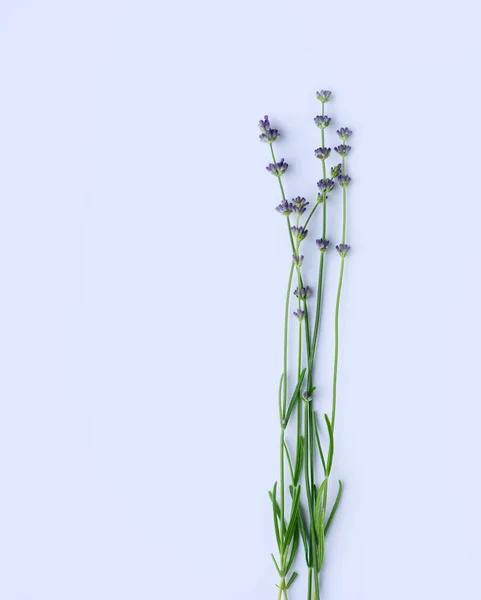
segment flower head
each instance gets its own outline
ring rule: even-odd
[[[332,92],[327,90],[321,90],[316,93],[317,99],[323,103],[323,104],[329,101],[331,96]]]
[[[291,229],[292,234],[294,238],[298,239],[300,241],[304,240],[307,236],[308,232],[309,231],[302,226],[292,226]]]
[[[333,179],[331,179],[325,178],[327,179],[322,179],[317,182],[317,186],[320,191],[324,193],[330,193],[334,189],[335,183]]]
[[[331,150],[330,148],[324,148],[321,147],[316,149],[315,148],[314,152],[317,158],[324,161],[326,159],[330,156]]]
[[[326,251],[328,247],[330,242],[326,239],[321,238],[316,240],[316,244],[318,248],[321,252],[325,252]]]
[[[308,286],[304,286],[306,287],[301,287],[299,292],[299,288],[295,288],[294,294],[295,296],[302,300],[306,300],[308,298],[312,295],[312,289]]]
[[[313,398],[313,394],[309,395],[307,391],[303,391],[302,396],[303,400],[307,403],[311,402]]]
[[[293,205],[289,202],[287,200],[283,200],[276,208],[277,211],[281,214],[287,216],[293,211]]]
[[[344,157],[347,156],[347,155],[351,149],[350,145],[342,144],[334,148],[334,149],[339,155]]]
[[[352,135],[352,131],[348,128],[347,127],[343,127],[338,130],[337,131],[338,136],[339,134],[340,139],[344,141],[344,142]]]
[[[340,175],[342,174],[342,164],[340,163],[334,167],[331,167],[331,176],[332,178],[336,178]]]
[[[296,316],[299,321],[302,321],[304,318],[306,314],[303,310],[299,309],[293,312],[293,315]]]
[[[266,168],[269,172],[275,176],[279,177],[283,175],[287,169],[289,164],[285,162],[283,158],[278,162],[274,163],[270,163]]]
[[[336,248],[340,256],[344,258],[346,256],[350,249],[350,246],[346,244],[340,244],[336,246]]]
[[[298,266],[296,267],[301,267],[304,259],[304,256],[302,255],[297,255],[293,254],[292,257],[294,265]]]
[[[301,197],[297,197],[293,199],[292,199],[291,203],[293,207],[293,212],[297,215],[303,215],[306,210],[306,208],[309,203],[305,198]]]
[[[351,180],[351,178],[347,175],[339,175],[337,179],[339,184],[342,188],[346,188]]]
[[[331,118],[327,116],[324,115],[320,116],[316,116],[314,119],[315,125],[321,129],[326,129],[329,125],[331,121]]]
[[[279,134],[278,130],[271,127],[269,119],[267,115],[265,115],[264,119],[259,121],[259,127],[262,133],[259,135],[259,139],[263,142],[269,143],[273,143],[277,138]]]

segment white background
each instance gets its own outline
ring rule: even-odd
[[[284,181],[289,195],[313,196],[320,169],[312,150],[321,143],[311,118],[320,112],[316,89],[333,89],[329,111],[336,124],[353,128],[348,238],[353,250],[348,258],[342,309],[336,472],[345,482],[345,497],[329,541],[323,596],[326,600],[480,599],[480,420],[479,339],[481,334],[479,268],[480,52],[478,3],[417,0],[394,3],[379,0],[202,2],[5,0],[0,4],[0,259],[1,263],[0,596],[3,600],[275,599],[277,578],[268,555],[275,547],[267,492],[278,473],[276,390],[281,367],[282,315],[289,256],[283,221],[272,209],[280,200],[276,181],[264,171],[269,149],[257,141],[257,121],[267,112],[283,135],[277,150],[292,165]],[[328,286],[318,403],[328,402],[332,349],[332,305],[338,256],[328,254]],[[329,238],[338,242],[340,199],[333,194]],[[293,588],[291,600],[305,598],[303,578]]]

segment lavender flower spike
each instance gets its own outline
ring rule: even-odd
[[[331,118],[327,116],[323,115],[324,116],[316,116],[314,119],[315,125],[321,129],[326,129],[329,125],[331,121]]]
[[[301,215],[305,213],[306,209],[306,208],[309,203],[305,198],[301,197],[297,197],[293,199],[292,198],[293,212],[297,215]]]
[[[336,131],[342,141],[344,142],[352,135],[352,131],[348,128],[347,127],[343,127]]]
[[[296,316],[299,321],[302,321],[304,318],[306,314],[303,310],[299,309],[293,312],[293,315]]]
[[[268,116],[266,114],[263,120],[259,120],[259,127],[262,132],[259,136],[260,141],[272,144],[276,140],[279,135],[278,129],[271,128]]]
[[[294,255],[296,254],[292,255],[293,262],[297,267],[301,267],[304,259],[304,255]]]
[[[332,92],[327,90],[320,90],[322,91],[318,91],[316,95],[318,100],[322,102],[323,104],[329,101],[332,94]]]
[[[351,146],[344,144],[342,144],[334,148],[334,149],[339,155],[344,157],[347,156],[347,155],[351,149]]]
[[[331,167],[331,176],[332,178],[336,178],[340,175],[342,174],[342,164],[340,163],[334,167]]]
[[[281,214],[286,216],[290,215],[293,210],[293,205],[286,200],[284,200],[276,207],[276,211],[277,211]]]
[[[294,295],[298,298],[305,301],[308,298],[312,295],[312,289],[308,286],[304,286],[306,287],[301,287],[299,292],[299,288],[295,288]]]
[[[330,242],[326,239],[321,238],[316,240],[316,244],[318,248],[321,252],[326,252]]]
[[[339,185],[343,188],[346,188],[351,180],[351,178],[347,175],[339,175],[338,177],[338,181]]]
[[[324,193],[330,193],[334,189],[335,183],[333,179],[331,179],[325,178],[327,179],[322,179],[317,182],[317,186],[320,191]]]
[[[340,256],[344,258],[346,256],[350,249],[350,246],[346,244],[340,244],[336,246],[336,248]]]
[[[308,232],[309,231],[302,226],[292,226],[291,229],[292,234],[294,238],[298,239],[300,241],[304,240],[307,236]]]
[[[321,147],[314,150],[316,157],[323,161],[329,157],[331,152],[331,148],[323,148]]]
[[[270,172],[272,174],[277,177],[281,177],[284,174],[288,167],[288,163],[285,162],[283,158],[281,158],[279,162],[274,163],[270,163],[266,168],[266,170]]]

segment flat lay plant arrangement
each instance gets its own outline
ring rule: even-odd
[[[278,404],[280,435],[279,451],[280,463],[279,477],[269,494],[272,505],[274,529],[277,551],[272,558],[279,577],[277,600],[287,600],[298,574],[292,570],[298,549],[303,548],[307,573],[307,600],[320,600],[320,582],[325,558],[326,538],[331,529],[344,490],[340,480],[332,491],[331,472],[334,459],[339,347],[339,321],[341,297],[346,258],[350,249],[346,242],[348,188],[351,180],[347,172],[347,157],[351,149],[347,142],[353,133],[346,126],[336,130],[340,142],[334,149],[336,160],[328,172],[328,163],[332,153],[331,148],[326,146],[326,138],[332,120],[325,112],[326,106],[331,100],[332,92],[324,90],[316,93],[322,107],[321,114],[314,118],[314,123],[320,130],[320,147],[313,151],[320,163],[320,179],[317,183],[317,198],[312,204],[300,196],[288,199],[282,182],[289,165],[283,158],[276,160],[274,145],[280,134],[271,124],[267,115],[259,122],[260,140],[268,145],[273,162],[265,168],[278,180],[281,202],[275,209],[286,221],[286,245],[289,250],[290,259],[284,317],[283,360],[278,392]],[[338,282],[335,290],[334,339],[332,357],[322,356],[319,360],[332,360],[332,392],[329,400],[316,394],[316,351],[323,321],[323,296],[330,291],[325,289],[325,269],[332,245],[327,238],[328,216],[334,210],[342,210],[342,223],[335,248],[338,256]],[[303,272],[304,253],[309,251],[318,253],[317,283],[315,287],[304,279]],[[322,225],[317,239],[309,231],[308,227],[316,211],[322,212]],[[297,347],[297,360],[294,366],[288,365],[288,349],[292,337]]]

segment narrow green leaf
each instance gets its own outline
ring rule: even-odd
[[[281,542],[281,537],[279,527],[278,519],[278,515],[280,515],[280,511],[278,509],[277,500],[276,498],[277,482],[275,482],[272,493],[272,502],[273,508],[274,524],[275,534],[278,548],[280,553],[282,554],[283,550]]]
[[[331,471],[333,459],[334,449],[334,438],[333,431],[331,423],[327,414],[324,414],[328,430],[329,436],[329,445],[328,456],[326,466],[326,476],[329,476]]]
[[[326,487],[329,479],[325,478],[319,488],[317,492],[315,507],[315,524],[316,532],[319,537],[320,533],[320,530],[324,528],[323,517],[322,513],[323,511],[323,497],[325,493]]]
[[[314,418],[316,441],[317,439],[317,445],[323,467],[324,472],[326,475],[326,464],[324,454],[322,448],[321,441],[319,433],[317,418],[317,414],[314,410],[313,414]]]
[[[298,485],[294,492],[291,508],[289,523],[285,536],[284,543],[284,550],[287,548],[293,536],[298,525],[298,513],[300,498],[301,489]]]
[[[294,482],[294,472],[291,457],[286,443],[284,440],[284,447],[288,462],[289,469],[291,477],[291,478]]]
[[[272,492],[270,491],[268,492],[269,496],[269,497],[274,506],[276,511],[276,515],[280,518],[281,512],[278,503],[273,500]]]
[[[284,416],[283,423],[284,429],[287,425],[293,410],[299,399],[300,395],[300,391],[306,372],[306,368],[304,368],[301,373],[297,384],[292,397],[290,401],[286,412]]]
[[[299,436],[297,443],[296,454],[296,460],[295,464],[293,481],[294,485],[298,484],[301,474],[302,470],[303,458],[304,440],[303,436]]]
[[[283,577],[283,575],[273,554],[271,552],[271,556],[274,563],[277,571],[280,577]]]
[[[282,399],[282,395],[283,387],[285,379],[285,373],[282,373],[279,384],[278,393],[278,403],[279,417],[281,426],[282,426],[283,416]]]
[[[305,552],[306,563],[309,568],[311,566],[309,554],[309,539],[308,534],[306,531],[306,527],[305,525],[301,507],[300,506],[298,515],[299,525],[299,530],[300,534],[303,544]]]
[[[327,534],[327,530],[328,531],[333,520],[339,505],[342,494],[343,489],[343,485],[340,479],[339,481],[339,487],[335,502],[333,506],[325,527],[325,534]]]
[[[294,572],[288,581],[286,585],[286,589],[289,589],[292,584],[297,577],[297,573],[295,572]]]
[[[289,559],[285,568],[285,574],[286,576],[289,572],[291,568],[296,555],[299,543],[299,527],[297,527],[294,535],[290,554]]]
[[[325,543],[324,528],[321,528],[321,529],[318,536],[318,564],[317,566],[319,571],[321,570],[324,558],[325,548]],[[324,510],[323,508],[321,518],[322,516],[322,522],[324,519]]]

